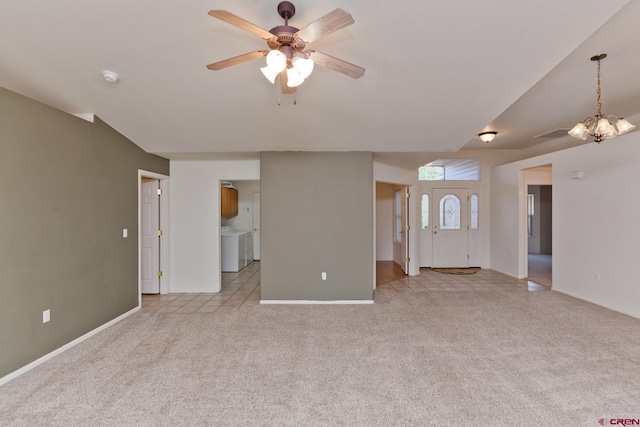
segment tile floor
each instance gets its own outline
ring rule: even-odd
[[[383,289],[401,291],[425,292],[432,291],[479,291],[502,290],[514,290],[537,291],[547,290],[547,288],[525,279],[517,279],[492,270],[484,269],[477,269],[475,274],[463,275],[446,274],[434,271],[428,268],[421,268],[419,276],[408,276],[378,286],[377,289]]]
[[[142,295],[142,313],[219,313],[230,312],[252,307],[258,305],[260,300],[260,262],[254,262],[238,273],[222,273],[222,291],[215,293],[175,293],[160,295]],[[378,286],[377,289],[382,289],[386,291],[409,292],[475,291],[508,290],[541,291],[548,289],[528,280],[521,280],[490,270],[484,270],[478,269],[475,274],[467,275],[455,275],[440,273],[427,268],[421,268],[419,276],[407,276]]]
[[[222,273],[222,291],[215,293],[174,293],[158,295],[143,294],[142,299],[142,313],[219,313],[235,311],[241,308],[251,307],[259,304],[260,298],[260,262],[254,262],[237,273]]]

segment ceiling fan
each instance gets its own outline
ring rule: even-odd
[[[295,92],[297,87],[310,75],[315,64],[337,71],[353,78],[358,78],[364,75],[365,69],[345,61],[315,50],[305,50],[307,45],[320,37],[325,36],[350,25],[355,22],[350,14],[338,8],[301,29],[288,25],[288,20],[295,15],[295,7],[290,1],[283,1],[278,4],[277,9],[279,14],[285,21],[284,25],[277,26],[267,31],[225,10],[209,10],[209,15],[255,35],[266,41],[270,50],[259,50],[223,60],[207,65],[209,70],[218,70],[266,56],[267,65],[260,70],[273,85],[278,75],[280,79],[282,93],[287,94]]]

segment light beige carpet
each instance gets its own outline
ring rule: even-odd
[[[416,425],[517,426],[597,425],[598,418],[640,417],[640,320],[551,291],[531,292],[519,289],[476,292],[410,292],[387,289],[376,292],[376,305],[336,306],[261,305],[215,315],[199,314],[136,314],[16,379],[0,388],[0,424],[4,426],[157,426],[161,425],[268,426],[393,426]]]

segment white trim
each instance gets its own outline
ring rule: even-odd
[[[0,379],[0,386],[10,381],[32,369],[87,339],[129,316],[134,313],[140,310],[141,306],[139,304],[138,306],[110,321],[92,330],[70,342],[47,354],[19,369],[1,378]]]
[[[141,181],[143,177],[159,180],[162,193],[160,200],[160,228],[163,232],[161,239],[161,270],[163,273],[160,289],[160,294],[168,294],[170,291],[170,275],[169,238],[170,234],[169,225],[169,200],[170,177],[165,175],[140,169],[138,171],[138,254],[138,287],[139,305],[142,305],[141,296],[141,236]]]
[[[374,300],[333,300],[329,301],[321,300],[260,300],[260,304],[374,304]]]

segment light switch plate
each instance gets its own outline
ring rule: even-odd
[[[43,323],[46,323],[50,321],[50,309],[46,309],[48,310],[43,311],[42,316],[43,314]]]
[[[122,236],[123,238],[127,238],[128,236],[128,229],[124,228],[122,232]]]

